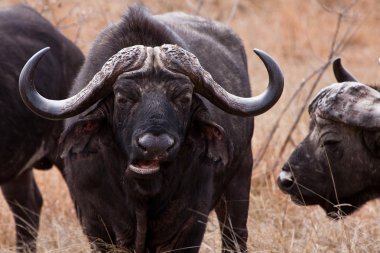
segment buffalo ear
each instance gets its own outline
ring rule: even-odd
[[[105,123],[105,122],[101,120],[91,119],[87,120],[86,118],[81,120],[77,121],[70,125],[61,135],[59,142],[59,148],[61,152],[61,156],[62,158],[66,157],[69,153],[76,153],[76,154],[84,152],[88,149],[88,145],[90,142],[92,137],[98,133]],[[89,149],[87,152],[91,152]]]
[[[373,155],[378,158],[380,158],[380,131],[372,130],[363,130],[363,137],[364,143],[366,147],[371,153]]]
[[[228,147],[223,127],[222,127],[215,122],[210,119],[211,118],[208,112],[203,111],[198,113],[197,113],[194,124],[195,129],[206,142],[207,143],[206,152],[207,157],[213,162],[221,162],[225,166],[228,162]]]
[[[81,153],[96,153],[96,147],[95,140],[92,141],[93,142],[91,145],[91,139],[96,139],[101,131],[109,131],[109,126],[107,122],[108,120],[107,116],[112,114],[111,106],[109,105],[110,101],[101,101],[96,104],[90,109],[88,113],[78,118],[70,124],[62,134],[61,134],[59,142],[59,149],[61,153],[62,159],[70,153],[78,154]]]

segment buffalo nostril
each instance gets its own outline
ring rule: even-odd
[[[141,136],[137,139],[137,143],[140,149],[141,149],[145,152],[151,153],[154,154],[161,154],[167,152],[174,146],[175,142],[173,138],[170,135],[166,134],[154,135],[150,133],[148,133]]]
[[[282,170],[279,176],[279,180],[282,186],[286,188],[290,188],[294,183],[294,179],[292,173],[290,171],[286,171]]]
[[[144,142],[140,141],[140,139],[137,140],[138,147],[144,151],[145,153],[147,150],[147,149]]]
[[[168,135],[167,134],[167,139],[165,140],[167,145],[167,151],[168,151],[173,147],[175,142],[173,138]]]

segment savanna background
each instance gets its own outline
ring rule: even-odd
[[[241,36],[247,52],[252,89],[254,95],[265,89],[267,82],[267,74],[261,62],[252,52],[252,48],[260,48],[270,53],[279,62],[285,77],[285,91],[278,104],[268,112],[255,119],[255,131],[253,139],[253,151],[256,161],[253,174],[248,225],[249,229],[249,252],[380,252],[380,224],[379,201],[372,201],[350,217],[337,221],[331,221],[319,207],[302,207],[294,205],[276,186],[276,178],[284,162],[294,147],[306,136],[308,128],[308,114],[303,110],[319,89],[335,81],[329,61],[336,56],[342,57],[344,65],[363,83],[375,84],[380,81],[380,67],[378,61],[380,54],[380,0],[338,0],[188,0],[180,1],[158,0],[139,0],[153,13],[160,13],[168,11],[182,11],[199,15],[225,23]],[[138,1],[132,0],[0,0],[0,8],[20,3],[28,4],[35,8],[63,33],[76,43],[86,54],[96,35],[106,26],[117,21],[128,6]],[[35,173],[44,199],[38,243],[38,252],[89,252],[89,245],[79,226],[66,186],[57,170],[37,171]],[[15,239],[13,218],[4,200],[0,196],[0,252],[14,252]],[[211,215],[201,252],[220,252],[220,236],[216,219]]]

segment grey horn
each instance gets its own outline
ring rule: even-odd
[[[211,102],[223,110],[234,115],[245,116],[255,116],[263,113],[271,108],[278,100],[282,94],[284,83],[284,79],[281,71],[277,63],[268,54],[255,48],[254,52],[258,55],[265,65],[269,75],[269,81],[268,88],[261,94],[257,96],[247,98],[241,97],[231,94],[214,81],[210,73],[203,69],[198,60],[193,54],[175,45],[165,45],[153,48],[139,45],[122,49],[114,55],[104,64],[102,68],[93,78],[81,91],[69,98],[61,100],[51,100],[44,97],[39,94],[35,87],[34,80],[34,75],[39,62],[49,50],[49,48],[44,48],[31,57],[24,67],[20,75],[19,86],[21,96],[25,104],[34,112],[42,117],[55,120],[62,119],[74,116],[82,112],[109,93],[114,82],[120,74],[125,72],[132,75],[138,72],[145,72],[153,63],[153,53],[157,55],[154,59],[160,61],[160,65],[174,72],[179,72],[188,76],[193,82],[195,86],[195,91],[205,97]]]
[[[195,91],[223,110],[229,113],[240,116],[255,116],[263,113],[270,109],[278,100],[282,93],[284,85],[284,79],[281,71],[278,65],[273,58],[263,51],[256,49],[254,51],[264,63],[269,75],[269,81],[268,88],[261,94],[257,96],[248,98],[240,97],[230,93],[214,81],[210,73],[203,69],[198,60],[193,54],[179,47],[172,45],[163,45],[162,47],[154,49],[161,51],[156,53],[160,54],[160,59],[166,68],[174,72],[179,72],[186,75],[192,80],[195,85]]]
[[[358,82],[356,78],[347,70],[343,67],[342,63],[340,58],[338,58],[333,61],[333,70],[335,77],[338,82]]]
[[[42,49],[30,58],[21,71],[19,82],[19,89],[21,97],[24,102],[32,111],[40,116],[48,119],[57,120],[74,116],[82,112],[110,92],[112,85],[120,73],[130,71],[132,73],[139,70],[144,69],[143,65],[147,57],[148,51],[144,46],[135,46],[122,49],[114,55],[104,64],[102,68],[84,88],[76,94],[69,98],[61,100],[50,100],[40,95],[36,89],[34,82],[34,76],[39,62],[50,49],[49,47]]]

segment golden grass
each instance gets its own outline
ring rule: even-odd
[[[274,56],[280,64],[285,76],[286,87],[282,99],[271,111],[257,118],[253,143],[254,156],[265,142],[269,130],[300,81],[327,59],[337,18],[336,14],[326,11],[321,5],[335,11],[352,1],[312,0],[303,1],[293,0],[266,1],[252,0],[209,0],[204,2],[199,10],[199,14],[229,24],[242,38],[247,50],[253,94],[257,94],[265,88],[267,80],[265,69],[251,50],[255,47],[265,50]],[[305,91],[292,104],[280,124],[281,130],[277,132],[263,161],[254,171],[250,199],[249,224],[249,252],[380,252],[380,217],[378,213],[379,201],[372,201],[355,214],[341,221],[330,221],[319,207],[297,207],[276,187],[275,180],[281,166],[273,167],[278,157],[279,148],[294,121],[294,116],[305,101]],[[46,172],[36,172],[36,177],[45,201],[42,215],[38,247],[39,252],[89,252],[89,246],[76,219],[75,214],[66,186],[56,169]],[[59,27],[61,31],[77,43],[86,54],[91,42],[99,31],[109,23],[117,21],[124,9],[136,1],[108,0],[83,1],[79,0],[0,0],[0,7],[15,3],[26,2],[39,10],[46,17]],[[352,25],[355,19],[359,25],[356,33],[342,55],[344,64],[364,83],[374,83],[380,81],[380,73],[377,60],[380,55],[380,2],[376,0],[360,0],[353,8],[348,17],[343,19],[343,30]],[[14,252],[14,227],[11,214],[3,199],[0,199],[0,252]],[[160,0],[147,0],[143,1],[153,13],[175,10],[197,13],[199,0],[178,1]],[[212,215],[208,226],[201,252],[220,252],[220,239],[217,222]],[[307,133],[308,116],[305,112],[293,136],[294,143],[298,143]],[[322,78],[318,89],[335,81],[330,67]],[[281,159],[280,165],[292,149],[290,145]]]

